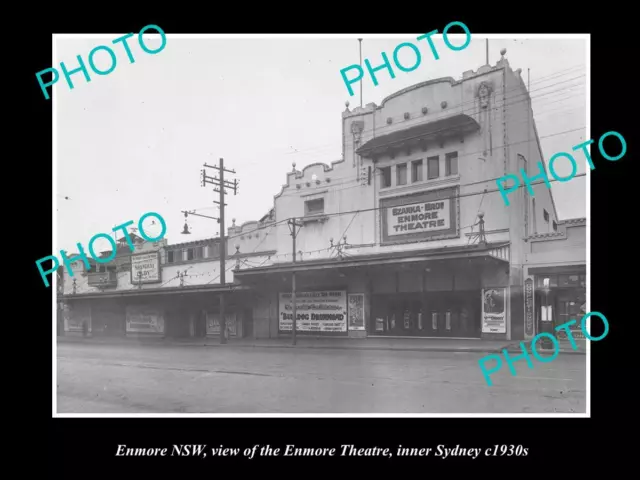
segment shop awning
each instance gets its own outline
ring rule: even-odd
[[[492,244],[450,247],[399,252],[343,258],[342,260],[336,258],[313,261],[303,261],[295,263],[280,263],[269,266],[243,269],[234,272],[234,277],[242,282],[242,278],[250,278],[267,274],[278,274],[296,272],[305,272],[338,268],[362,267],[414,263],[412,262],[438,261],[452,259],[489,258],[501,263],[509,263],[508,244],[502,243],[498,244]]]
[[[201,293],[212,293],[231,292],[241,290],[247,290],[249,287],[235,284],[227,284],[223,286],[217,285],[206,285],[177,287],[163,288],[161,287],[153,288],[133,289],[129,290],[96,292],[75,294],[58,295],[57,301],[70,300],[95,299],[130,297],[168,295],[192,294]]]
[[[581,274],[586,275],[586,264],[581,265],[569,265],[549,266],[529,267],[527,272],[531,275],[545,275],[568,274]]]
[[[453,136],[463,136],[481,129],[479,123],[469,115],[461,114],[456,115],[406,129],[379,136],[374,138],[356,150],[357,155],[368,158],[375,156],[384,154],[395,149],[408,148],[414,146],[418,146],[426,142]]]

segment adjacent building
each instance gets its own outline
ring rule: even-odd
[[[293,321],[292,286],[295,274],[297,334],[358,337],[432,337],[492,339],[526,339],[538,332],[539,280],[576,275],[574,267],[585,266],[585,221],[559,221],[550,189],[536,184],[533,197],[525,188],[512,195],[507,207],[496,189],[496,178],[523,168],[533,177],[542,155],[528,92],[518,70],[513,71],[504,57],[495,65],[464,72],[461,79],[445,78],[425,81],[390,95],[380,103],[345,110],[342,114],[342,158],[330,164],[315,163],[300,169],[294,163],[269,212],[259,220],[227,229],[227,284],[219,285],[219,238],[182,244],[136,244],[136,251],[110,270],[83,272],[81,263],[73,277],[64,277],[65,332],[81,331],[78,321],[89,321],[91,334],[190,336],[216,335],[219,330],[219,292],[227,295],[230,336],[268,338],[291,335]],[[560,314],[563,296],[558,292],[556,312]],[[559,252],[570,245],[571,259]],[[575,287],[584,289],[582,272]]]

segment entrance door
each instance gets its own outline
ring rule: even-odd
[[[481,329],[478,307],[480,300],[480,293],[475,291],[467,292],[444,292],[427,294],[425,303],[426,307],[426,336],[442,337],[479,338]]]

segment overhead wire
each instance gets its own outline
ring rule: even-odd
[[[586,68],[582,63],[569,68],[560,70],[547,76],[541,77],[531,82],[531,86],[546,82],[551,78],[560,77],[574,73],[570,71],[579,68]],[[307,148],[299,149],[295,152],[284,152],[279,155],[299,155],[316,150],[320,147],[328,146],[332,146],[333,142],[330,144],[320,144]],[[583,74],[576,77],[551,84],[547,86],[529,90],[517,96],[526,96],[533,92],[545,89],[563,83],[575,80],[587,76]],[[496,99],[506,96],[510,93],[517,92],[522,90],[521,86],[507,88],[505,92],[495,92]],[[449,105],[448,109],[452,109],[475,104],[476,99],[473,99]],[[380,125],[375,127],[375,132],[383,134],[384,130],[391,129],[397,125]],[[248,165],[262,163],[264,160],[256,160],[242,163]],[[404,120],[404,114],[396,116],[391,116],[392,120]],[[421,110],[407,112],[413,114],[422,114]],[[366,129],[361,133],[366,133],[373,132],[373,129]],[[583,84],[573,86],[576,87]]]

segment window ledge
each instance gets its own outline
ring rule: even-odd
[[[436,179],[417,182],[405,185],[398,186],[384,187],[379,190],[379,196],[381,197],[397,195],[400,192],[409,192],[423,190],[435,187],[447,185],[454,185],[460,183],[460,175],[458,174],[444,177],[440,177]]]

